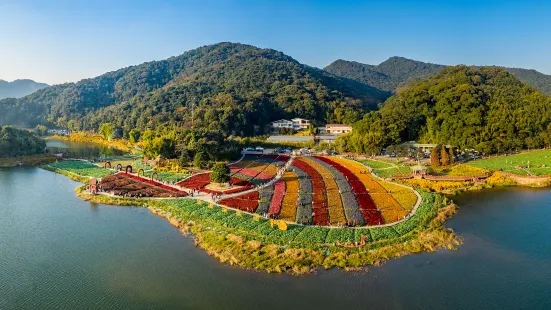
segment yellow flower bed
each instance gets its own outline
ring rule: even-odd
[[[404,189],[404,191],[394,192],[393,190],[392,195],[400,205],[404,207],[408,212],[411,211],[417,202],[418,197],[410,190]]]
[[[338,186],[335,181],[333,177],[327,169],[320,165],[316,162],[308,158],[304,157],[303,160],[306,162],[319,172],[322,177],[325,184],[327,196],[328,207],[330,224],[333,225],[343,224],[347,222],[346,219]]]
[[[428,191],[442,191],[459,189],[464,188],[470,186],[473,182],[461,181],[433,181],[422,179],[406,179],[398,181],[402,183],[411,186],[419,187],[424,189]]]
[[[279,170],[279,167],[275,165],[272,164],[267,167],[264,172],[270,175],[275,176]]]
[[[409,212],[399,204],[396,200],[391,194],[387,193],[375,193],[370,195],[373,200],[381,213],[381,214],[385,220],[385,223],[391,223],[400,220],[406,216]]]
[[[295,221],[297,204],[299,193],[299,183],[297,175],[293,172],[286,172],[282,177],[285,183],[286,189],[282,204],[280,215],[280,220],[291,221]]]
[[[453,166],[448,173],[448,175],[453,176],[472,176],[485,174],[489,172],[489,170],[482,168],[475,167],[463,164],[458,164],[460,165]]]

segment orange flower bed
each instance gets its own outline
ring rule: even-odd
[[[280,220],[290,221],[294,222],[296,215],[297,204],[299,193],[299,183],[297,175],[293,172],[285,172],[282,178],[284,180],[286,188],[285,195],[283,199],[280,215]]]
[[[359,178],[369,191],[374,201],[384,218],[386,223],[394,222],[401,219],[410,212],[417,201],[417,196],[411,190],[392,183],[379,180],[370,174],[367,168],[360,163],[350,160],[333,157],[331,159],[352,171]]]
[[[319,172],[322,177],[325,184],[326,189],[330,224],[333,225],[343,224],[347,222],[345,215],[340,193],[338,186],[330,172],[324,167],[320,165],[316,162],[308,158],[304,158],[305,163],[306,162]]]
[[[391,223],[400,220],[405,217],[409,212],[403,208],[390,193],[376,193],[371,195],[371,196],[381,213],[381,214],[385,220],[385,223]]]

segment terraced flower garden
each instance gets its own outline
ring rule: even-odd
[[[314,157],[296,157],[281,179],[255,191],[220,201],[222,205],[250,212],[254,212],[289,222],[322,226],[358,226],[388,224],[402,220],[410,213],[417,201],[417,196],[411,189],[379,179],[370,174],[365,166],[355,161],[333,157],[312,156]]]

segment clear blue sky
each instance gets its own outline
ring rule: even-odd
[[[189,1],[147,0],[119,1],[94,0],[84,1],[0,0],[0,79],[11,80],[21,78],[28,78],[52,84],[92,77],[127,66],[177,55],[196,47],[223,41],[239,42],[279,50],[308,65],[323,67],[339,58],[377,65],[392,55],[436,63],[451,64],[499,65],[529,68],[551,74],[551,3],[544,1],[348,1],[262,1]]]

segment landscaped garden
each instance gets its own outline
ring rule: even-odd
[[[360,163],[351,160],[334,157],[313,156],[315,157],[295,157],[288,171],[275,183],[253,192],[253,196],[248,193],[220,201],[220,204],[246,211],[267,215],[271,218],[280,219],[291,223],[310,224],[318,226],[357,226],[388,224],[402,220],[411,212],[418,199],[414,191],[409,188],[378,179],[369,173],[367,168]],[[248,206],[244,209],[238,206],[240,202]],[[202,184],[209,181],[205,176]]]

